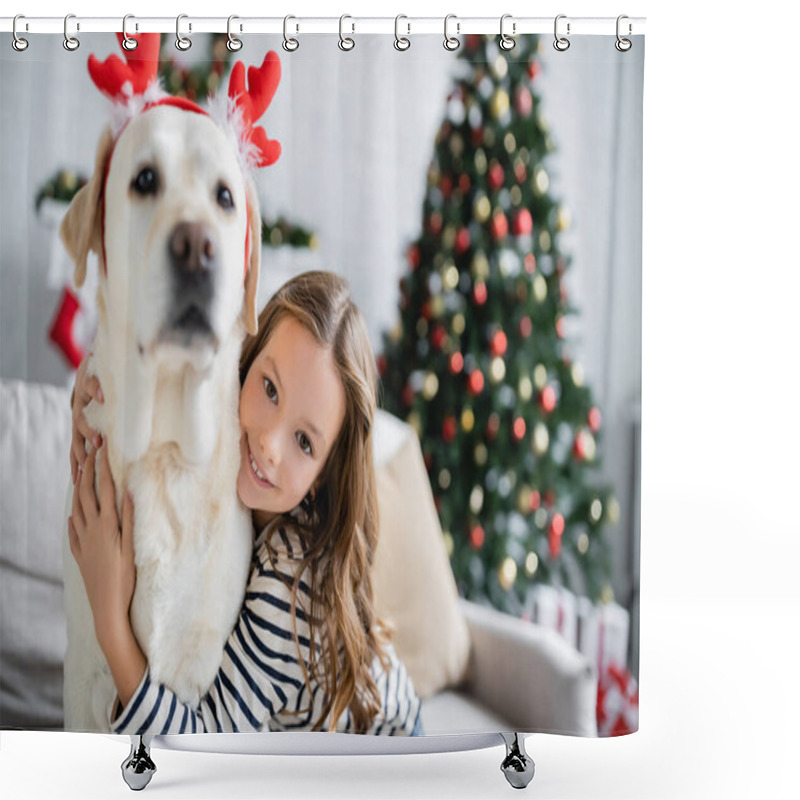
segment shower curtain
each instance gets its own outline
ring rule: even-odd
[[[311,651],[343,620],[361,627],[357,642],[383,630],[391,670],[355,660],[378,699],[363,730],[375,734],[441,735],[511,730],[609,737],[638,730],[638,690],[643,36],[621,51],[613,36],[577,36],[564,51],[545,35],[520,35],[508,50],[497,36],[462,35],[451,51],[435,36],[410,36],[410,43],[345,31],[341,36],[298,36],[299,47],[276,35],[250,35],[233,51],[225,34],[195,34],[185,50],[168,34],[126,52],[115,34],[81,34],[78,49],[65,49],[63,36],[38,35],[19,53],[6,33],[0,39],[0,171],[0,378],[2,382],[0,648],[0,728],[106,730],[127,733],[324,729],[345,681]],[[255,317],[287,282],[324,272],[343,278],[363,321],[377,393],[359,469],[374,489],[376,542],[349,596],[363,603],[355,612],[320,583],[321,639],[302,640],[312,611],[279,581],[264,588],[263,531],[249,525],[244,565],[223,582],[181,555],[198,510],[173,499],[146,454],[171,446],[181,476],[199,464],[231,489],[222,507],[254,510],[236,480],[250,462],[264,489],[266,458],[238,445],[247,369],[237,370],[241,340],[255,333]],[[111,670],[84,663],[89,646],[73,637],[74,676],[64,675],[69,614],[71,631],[94,631],[81,576],[65,543],[71,506],[72,391],[77,369],[92,352],[116,383],[109,402],[116,414],[103,430],[119,483],[131,479],[136,519],[169,519],[158,542],[136,528],[138,582],[130,618],[148,666],[128,703],[119,702]],[[216,594],[234,603],[201,686],[182,690],[179,668],[157,667],[174,645],[183,663],[196,663],[200,644],[184,632],[205,621]],[[202,390],[190,395],[178,420],[168,416],[170,369],[195,370],[202,388],[229,349],[239,383],[220,409]],[[309,523],[296,545],[303,553],[325,526],[319,520],[354,494],[322,470],[340,454],[329,447],[311,505],[279,509],[287,521]],[[63,710],[93,704],[104,724],[71,726]],[[168,563],[184,594],[180,607],[154,576]],[[348,706],[332,730],[357,730],[357,718]],[[201,422],[192,437],[180,434],[193,407]],[[306,567],[320,576],[330,552],[324,549]],[[279,409],[280,380],[267,380],[265,392]],[[234,441],[233,469],[213,456]],[[316,391],[318,375],[284,362]],[[304,394],[293,405],[316,414]]]

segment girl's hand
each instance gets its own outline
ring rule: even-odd
[[[86,457],[84,467],[79,470],[79,477],[73,496],[72,514],[68,520],[70,548],[81,572],[94,619],[96,636],[104,653],[130,631],[128,615],[136,579],[133,544],[133,503],[127,491],[123,505],[122,524],[120,529],[115,502],[115,489],[109,466],[107,448],[106,444]],[[95,490],[95,466],[99,451],[99,497]]]
[[[72,439],[70,457],[73,485],[77,483],[79,467],[83,467],[86,459],[86,440],[91,441],[95,449],[99,449],[101,442],[100,434],[89,426],[84,413],[85,406],[93,399],[100,403],[105,402],[98,377],[87,374],[87,366],[90,357],[90,353],[82,361],[76,374],[72,405]]]

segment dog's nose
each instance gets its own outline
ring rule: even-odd
[[[182,272],[191,273],[213,269],[217,248],[212,234],[208,227],[202,223],[190,222],[181,222],[175,226],[169,241],[170,256],[175,267]]]

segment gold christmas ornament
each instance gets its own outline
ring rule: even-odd
[[[577,543],[577,549],[581,555],[585,555],[589,548],[589,537],[586,532],[582,532],[579,537]]]
[[[452,536],[449,531],[444,531],[443,535],[445,546],[448,558],[452,558],[454,550],[454,541]]]
[[[490,112],[495,119],[499,119],[510,110],[510,101],[507,92],[501,88],[497,88],[493,94],[489,104]]]
[[[600,603],[606,604],[614,602],[614,592],[612,587],[608,584],[606,584],[601,591],[600,598]]]
[[[522,201],[522,193],[520,188],[518,185],[514,185],[510,191],[510,196],[511,202],[514,207],[519,206]]]
[[[583,366],[575,361],[572,366],[571,373],[573,382],[576,387],[580,387],[583,386],[585,378],[585,372]]]
[[[551,248],[551,236],[548,230],[544,229],[539,232],[539,239],[540,249],[544,252],[549,252]]]
[[[549,515],[547,511],[544,507],[539,507],[534,514],[534,523],[540,530],[544,530],[547,526],[549,521]]]
[[[492,65],[492,71],[497,79],[502,79],[508,74],[508,64],[503,54],[499,54]]]
[[[422,436],[422,428],[421,419],[419,413],[413,410],[408,416],[406,420],[409,425],[414,429],[418,436]]]
[[[517,566],[513,559],[506,557],[502,563],[498,573],[499,582],[502,588],[507,591],[511,590],[513,588],[517,575]]]
[[[447,250],[452,250],[455,243],[456,235],[456,231],[455,226],[448,224],[444,229],[442,233],[442,241],[443,247]]]
[[[459,272],[457,267],[452,263],[444,269],[443,282],[446,289],[453,290],[458,286],[459,278]]]
[[[471,272],[476,280],[485,282],[489,275],[490,267],[488,259],[483,252],[477,252],[473,258],[471,264]]]
[[[462,137],[458,132],[451,134],[450,141],[450,149],[452,154],[455,158],[459,158],[463,154],[464,148],[464,142]]]
[[[603,506],[601,501],[599,498],[595,498],[592,502],[590,506],[590,519],[595,525],[599,522],[602,517],[603,511]]]
[[[438,482],[441,489],[446,490],[448,489],[451,483],[451,474],[449,470],[444,467],[439,473],[438,478]]]
[[[547,384],[548,376],[546,366],[540,363],[534,368],[533,375],[533,380],[537,390],[542,391]]]
[[[522,401],[527,402],[532,398],[533,386],[531,380],[526,376],[524,376],[519,380],[518,391],[519,396]]]
[[[465,328],[465,318],[463,314],[458,313],[453,316],[451,325],[453,333],[460,336],[464,332]]]
[[[545,301],[547,297],[547,284],[545,278],[538,271],[533,278],[533,287],[534,297],[537,302],[541,303]]]
[[[517,508],[520,514],[526,515],[530,512],[531,490],[529,486],[524,483],[520,488],[517,497]]]
[[[506,373],[506,366],[504,360],[498,356],[492,359],[489,372],[490,374],[490,378],[494,384],[498,384],[503,381]]]
[[[533,577],[538,569],[539,561],[537,554],[532,551],[527,554],[525,562],[525,572],[528,577]]]
[[[535,454],[542,457],[547,451],[549,447],[549,433],[545,424],[539,421],[534,427],[532,439],[532,448]]]
[[[476,171],[479,175],[485,175],[488,165],[486,154],[482,148],[478,148],[475,153],[474,160]]]
[[[444,312],[444,300],[443,295],[439,294],[431,298],[431,308],[433,316],[438,319],[441,318]]]
[[[473,487],[471,492],[469,501],[470,509],[475,515],[479,514],[482,508],[484,500],[484,493],[482,488],[479,484]]]
[[[465,408],[462,413],[461,418],[461,426],[465,433],[469,433],[473,430],[475,419],[473,411],[469,408]]]
[[[435,397],[438,391],[439,386],[439,382],[436,374],[432,372],[428,372],[423,383],[422,393],[424,398],[429,401]]]
[[[607,511],[608,519],[611,524],[617,524],[620,518],[620,506],[616,498],[613,496],[609,498],[607,505]]]
[[[508,132],[504,137],[503,143],[506,150],[509,154],[513,155],[516,150],[516,139],[512,133]]]
[[[488,198],[484,193],[475,198],[473,209],[473,214],[477,221],[484,224],[489,218],[491,213],[491,204]]]
[[[476,445],[474,452],[474,458],[476,465],[480,466],[484,466],[486,464],[488,457],[488,451],[486,445],[482,443]]]
[[[571,222],[571,215],[569,209],[562,205],[560,205],[558,209],[556,227],[558,231],[564,231],[570,228]]]
[[[402,340],[404,331],[402,321],[398,320],[394,327],[390,330],[390,338],[393,343],[396,344],[400,343]]]
[[[534,171],[532,179],[532,187],[536,195],[542,196],[547,193],[549,186],[549,176],[542,166],[537,166]]]

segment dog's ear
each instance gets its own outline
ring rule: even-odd
[[[106,127],[99,141],[96,153],[94,172],[90,181],[76,193],[60,226],[60,236],[70,256],[75,264],[75,283],[79,288],[85,280],[88,253],[90,249],[99,255],[102,248],[101,199],[106,167],[113,148],[113,138],[110,127]]]
[[[258,318],[257,299],[261,249],[261,216],[258,195],[252,180],[248,178],[246,182],[246,193],[249,209],[248,225],[249,229],[250,251],[247,257],[247,272],[245,280],[244,315],[245,327],[248,334],[255,335],[258,330]]]

